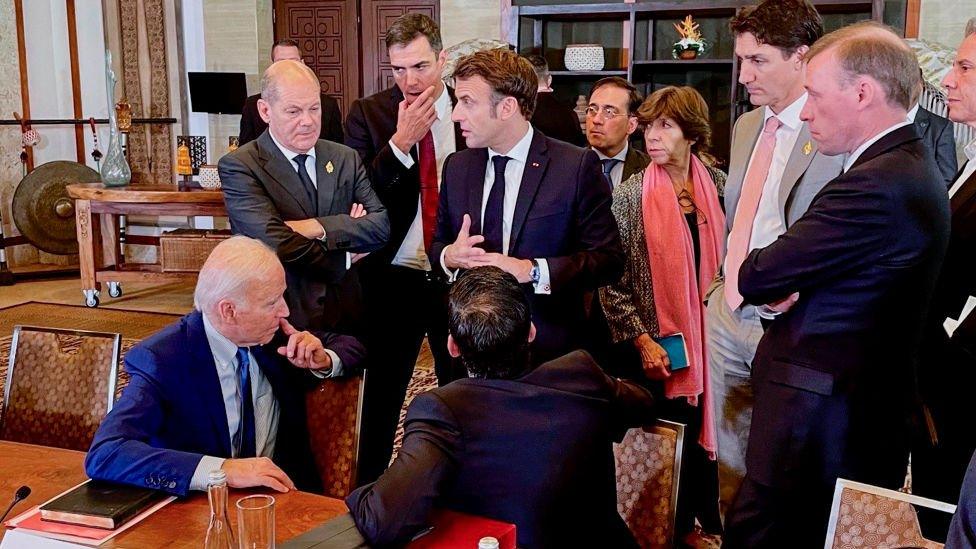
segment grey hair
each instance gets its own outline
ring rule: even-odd
[[[246,295],[250,282],[265,282],[276,269],[283,269],[275,252],[261,241],[237,234],[217,245],[208,257],[200,271],[194,293],[194,307],[201,312],[211,312],[221,300],[229,299],[238,302],[246,301]]]
[[[976,34],[976,17],[968,19],[965,29],[964,37],[967,37],[973,34]]]
[[[308,77],[317,86],[321,85],[313,70],[303,63],[295,60],[282,60],[273,63],[266,69],[261,78],[261,99],[269,103],[273,103],[278,99],[280,81],[283,74],[289,73],[295,71]]]

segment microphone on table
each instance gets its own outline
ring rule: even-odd
[[[0,515],[0,525],[3,521],[16,504],[25,499],[31,494],[31,489],[27,486],[21,486],[16,492],[13,499],[1,517]]]

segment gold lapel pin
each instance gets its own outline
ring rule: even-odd
[[[329,160],[325,166],[326,172],[329,174],[333,173],[334,169],[333,163]]]
[[[810,155],[813,149],[812,143],[809,140],[804,146],[802,150],[804,155]]]

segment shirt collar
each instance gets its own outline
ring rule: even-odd
[[[527,132],[522,138],[508,153],[504,155],[512,159],[525,163],[527,159],[528,154],[531,144],[534,132],[531,124],[529,124]],[[501,154],[488,147],[489,160]]]
[[[629,141],[625,141],[624,147],[618,154],[613,157],[608,156],[596,149],[592,149],[598,156],[599,160],[613,159],[622,161],[626,161],[626,157],[629,151]]]
[[[235,362],[238,346],[216,330],[210,321],[206,313],[202,313],[204,327],[206,336],[212,353],[217,363],[222,367],[229,367],[236,368]]]
[[[443,85],[442,92],[439,97],[435,100],[434,105],[435,110],[438,120],[449,120],[451,115],[451,105],[450,96],[446,85]]]
[[[801,96],[778,114],[774,113],[769,106],[765,106],[764,117],[764,122],[775,115],[781,123],[791,131],[795,131],[801,126],[802,122],[800,118],[800,114],[804,106],[808,96],[805,91]]]
[[[293,159],[299,154],[292,151],[283,146],[275,137],[269,128],[268,132],[273,141],[278,148],[286,158],[288,161],[293,163]],[[315,159],[315,148],[314,146],[304,153]]]
[[[972,141],[964,147],[964,152],[968,160],[972,161],[976,160],[976,139]]]
[[[916,103],[914,107],[908,112],[907,119],[909,122],[914,123],[915,119],[920,108],[920,104]]]
[[[879,133],[866,141],[852,152],[845,163],[843,172],[847,172],[861,155],[872,145],[888,134],[903,126],[912,124],[906,119],[905,121],[897,123]]]

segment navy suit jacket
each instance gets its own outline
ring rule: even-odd
[[[935,158],[936,164],[945,182],[947,188],[951,187],[956,175],[958,165],[956,155],[956,149],[952,123],[947,119],[931,112],[923,107],[919,107],[914,123],[918,133],[930,149]]]
[[[622,275],[625,259],[616,222],[611,212],[611,191],[604,178],[597,155],[593,152],[548,137],[534,129],[514,213],[508,255],[522,259],[543,258],[547,260],[550,274],[551,295],[535,294],[531,283],[524,286],[531,305],[533,320],[538,330],[532,351],[541,357],[551,358],[584,346],[586,341],[584,294],[616,281]],[[433,269],[441,270],[440,255],[444,248],[455,241],[465,213],[472,217],[471,234],[481,234],[481,210],[488,156],[486,147],[455,152],[444,163],[436,233],[430,254]]]
[[[519,547],[636,547],[636,543],[616,510],[616,488],[612,442],[620,440],[628,428],[651,424],[654,419],[653,398],[645,388],[607,376],[586,352],[578,351],[541,365],[522,377],[513,380],[464,378],[418,396],[411,404],[406,417],[403,444],[396,460],[378,481],[355,490],[346,500],[357,526],[371,545],[407,540],[423,527],[432,508],[445,508],[516,524]]]
[[[740,269],[739,289],[748,304],[768,304],[799,291],[799,302],[769,324],[758,347],[753,366],[755,401],[747,458],[748,475],[761,485],[786,487],[813,463],[829,493],[837,476],[897,489],[903,478],[907,461],[908,417],[915,402],[915,362],[923,321],[948,242],[950,221],[947,193],[931,154],[910,124],[891,132],[866,149],[849,170],[823,186],[806,213],[771,245],[751,252]]]
[[[194,311],[135,346],[125,355],[125,370],[131,377],[120,398],[97,431],[85,462],[86,472],[92,478],[158,489],[179,496],[187,494],[193,473],[203,455],[227,458],[231,457],[231,439],[219,380],[200,311]],[[273,341],[267,345],[251,349],[279,404],[279,419],[273,461],[303,490],[321,492],[321,483],[313,464],[306,426],[304,389],[313,387],[318,380],[313,375],[292,366],[275,352],[280,341]],[[326,347],[337,353],[345,368],[355,367],[363,357],[362,347],[354,337],[320,333]]]

